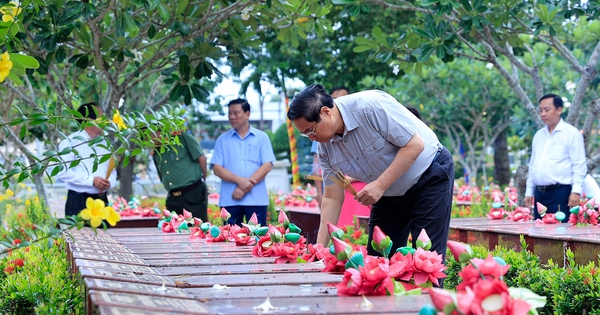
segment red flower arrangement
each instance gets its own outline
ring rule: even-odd
[[[279,226],[270,225],[267,227],[262,227],[254,230],[254,234],[260,238],[254,247],[252,251],[253,256],[260,257],[277,257],[274,263],[280,263],[297,262],[299,258],[303,255],[306,248],[306,239],[298,233],[302,232],[295,224],[291,223],[283,210],[281,210],[278,217]]]
[[[535,309],[545,305],[545,297],[541,297],[527,289],[521,288],[509,288],[503,280],[504,275],[510,267],[502,259],[489,256],[484,260],[471,257],[472,253],[468,245],[448,240],[448,246],[456,260],[461,263],[468,263],[459,274],[463,281],[457,287],[457,292],[434,288],[429,291],[433,306],[427,305],[422,308],[420,314],[442,314],[449,315],[453,314],[472,315],[517,315],[536,314]]]

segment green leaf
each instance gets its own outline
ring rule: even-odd
[[[337,5],[341,5],[352,4],[358,1],[354,0],[332,0],[332,4]]]
[[[12,72],[10,72],[7,77],[7,78],[11,80],[15,86],[19,86],[23,85],[23,83],[17,75]]]
[[[178,0],[177,5],[177,14],[181,15],[182,14],[186,12],[187,7],[189,3],[189,0]]]
[[[155,29],[154,25],[150,25],[147,32],[149,38],[152,39],[155,37],[156,33],[156,27]]]
[[[20,54],[10,53],[9,54],[10,58],[13,62],[17,61],[26,68],[31,69],[37,69],[40,65],[40,63],[33,57],[28,56]]]

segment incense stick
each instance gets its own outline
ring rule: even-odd
[[[333,172],[335,176],[328,176],[328,178],[334,182],[337,185],[353,195],[353,196],[357,194],[357,192],[355,188],[342,172],[338,170],[334,170]]]
[[[110,176],[110,175],[115,167],[116,162],[113,156],[111,156],[109,162],[106,175],[105,178],[107,181]]]
[[[322,181],[322,177],[317,175],[305,175],[304,179],[311,180]]]

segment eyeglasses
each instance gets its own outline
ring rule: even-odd
[[[303,132],[300,133],[301,136],[305,137],[316,136],[316,132],[315,131],[317,126],[319,122],[316,122],[314,126],[311,131],[305,133]]]

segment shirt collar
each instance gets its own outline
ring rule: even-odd
[[[333,137],[332,141],[341,140],[348,132],[353,130],[359,127],[359,123],[351,113],[346,107],[347,104],[342,100],[338,99],[334,100],[335,105],[338,109],[344,123],[344,131],[341,137],[337,134]]]
[[[249,134],[255,135],[255,128],[250,125],[249,124],[249,128],[248,132],[246,136],[251,135]],[[236,130],[232,128],[233,134],[232,132],[232,136],[237,135],[241,140],[242,138]]]
[[[560,131],[564,130],[565,124],[566,124],[562,118],[561,118],[555,128],[553,132]],[[548,125],[546,126],[544,130],[545,130],[547,134],[550,134]]]

